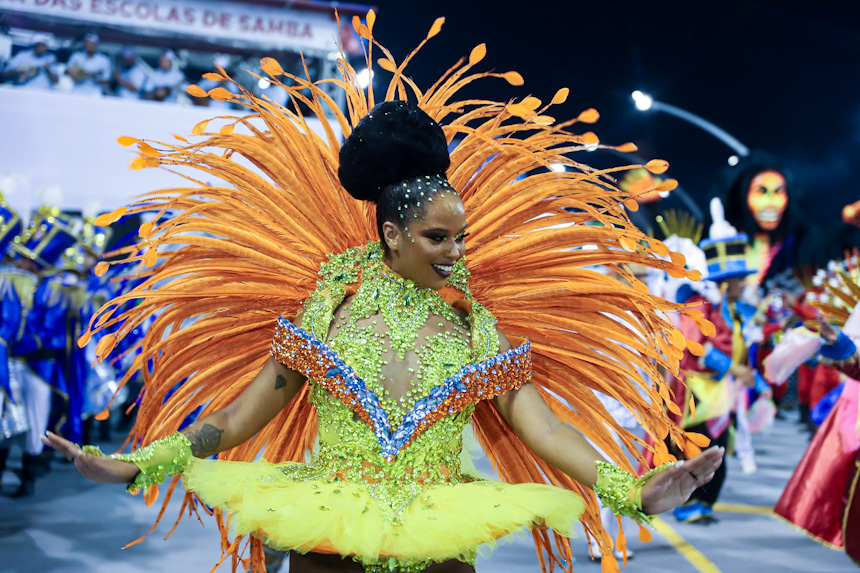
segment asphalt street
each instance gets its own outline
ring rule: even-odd
[[[55,462],[51,471],[37,482],[36,496],[24,499],[0,498],[0,573],[96,573],[209,572],[218,560],[220,540],[213,520],[184,519],[170,539],[162,540],[175,521],[180,505],[173,502],[155,532],[143,542],[125,549],[121,548],[149,531],[161,504],[146,508],[141,497],[127,495],[121,487],[90,483],[79,477],[71,464]],[[626,528],[629,547],[636,553],[623,571],[646,573],[671,571],[675,573],[716,572],[760,573],[771,572],[837,573],[859,571],[843,553],[823,547],[771,515],[771,511],[808,442],[808,436],[790,416],[788,420],[778,420],[770,431],[755,436],[759,470],[752,475],[743,475],[735,458],[728,458],[729,474],[716,514],[720,522],[710,525],[682,524],[666,513],[657,521],[652,541],[644,544],[637,539],[637,527],[631,522]],[[490,555],[479,559],[479,573],[528,573],[540,570],[529,536],[520,536],[498,546]],[[587,545],[582,537],[575,541],[576,572],[599,573],[601,564],[590,559]],[[13,491],[18,483],[15,471],[20,465],[20,452],[15,449],[1,481],[4,494]],[[117,448],[119,442],[101,443],[105,452]],[[223,565],[214,571],[231,571],[230,565]],[[289,571],[286,563],[280,571]]]

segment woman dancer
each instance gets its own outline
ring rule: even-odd
[[[683,263],[647,258],[650,249],[669,252],[658,244],[633,246],[645,237],[626,220],[615,192],[607,194],[598,173],[537,176],[518,181],[519,176],[549,161],[568,161],[562,153],[583,140],[549,124],[530,99],[519,108],[493,102],[450,103],[451,94],[474,77],[497,75],[519,84],[518,74],[463,74],[484,56],[479,45],[466,65],[423,94],[397,71],[385,99],[414,90],[420,105],[391,100],[373,108],[373,99],[353,87],[354,70],[342,61],[351,119],[330,108],[348,138],[342,149],[329,129],[327,142],[314,134],[303,117],[245,93],[241,99],[267,126],[264,132],[249,117],[238,121],[251,135],[223,128],[205,143],[228,153],[209,153],[199,144],[154,147],[140,141],[141,166],[187,165],[218,175],[229,184],[156,193],[156,209],[180,212],[165,223],[140,229],[146,238],[133,260],[155,268],[151,278],[128,297],[143,299],[133,310],[112,318],[110,304],[93,324],[101,327],[121,322],[119,336],[158,311],[136,367],[142,368],[145,388],[133,436],[135,443],[150,444],[131,455],[102,456],[49,435],[49,439],[89,478],[156,492],[155,483],[181,473],[187,490],[215,509],[225,532],[231,525],[238,536],[225,553],[238,555],[241,537],[251,533],[251,567],[262,563],[262,544],[289,551],[294,571],[472,571],[477,547],[521,528],[533,528],[542,561],[570,568],[569,534],[580,513],[609,555],[612,543],[591,526],[599,519],[591,488],[618,512],[641,520],[684,502],[694,488],[710,480],[723,455],[719,448],[638,479],[603,460],[570,425],[575,424],[617,460],[624,454],[605,434],[602,409],[588,387],[619,397],[655,433],[672,436],[689,451],[696,447],[634,388],[641,384],[653,403],[662,399],[631,366],[675,368],[683,341],[660,312],[682,308],[577,266],[642,261],[684,274]],[[471,422],[503,481],[478,480],[461,469],[462,433]],[[311,107],[326,128],[325,93],[315,84],[294,77],[290,95]],[[569,224],[598,219],[604,227],[550,229],[545,213],[562,215]],[[567,250],[583,242],[622,247],[587,257]],[[464,259],[468,212],[474,256],[468,268]],[[201,404],[204,416],[178,433],[179,425]],[[230,159],[236,152],[251,160],[266,177]],[[368,225],[371,209],[350,199],[344,192],[376,206],[376,225]],[[472,108],[443,128],[437,121],[464,107]],[[467,134],[451,157],[447,145],[457,131]],[[262,65],[274,80],[284,71],[269,59]],[[162,254],[156,249],[165,243],[186,243],[182,249]],[[106,355],[116,340],[105,336],[100,353]],[[557,535],[557,556],[545,527]],[[220,239],[185,234],[204,230]],[[209,97],[234,97],[214,89]],[[621,326],[605,314],[623,315]]]

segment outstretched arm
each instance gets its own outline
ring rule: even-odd
[[[597,480],[596,461],[605,461],[598,451],[589,444],[581,434],[555,416],[546,403],[532,384],[526,384],[520,388],[497,397],[494,401],[500,412],[524,443],[539,457],[587,487],[593,487]]]
[[[581,434],[557,418],[532,384],[528,384],[495,398],[494,402],[503,416],[526,445],[540,458],[589,488],[594,488],[599,476],[594,462],[606,461],[597,450],[590,445]],[[641,493],[642,509],[649,514],[656,514],[673,508],[685,502],[696,488],[710,481],[722,461],[723,449],[714,447],[707,450],[695,458],[680,463],[671,468],[655,474],[646,482]],[[500,332],[501,352],[510,348],[510,344]]]
[[[295,397],[305,382],[304,376],[283,366],[273,358],[269,358],[262,370],[248,386],[235,400],[223,408],[195,422],[182,431],[191,443],[192,454],[196,457],[203,458],[239,445],[257,433]],[[85,454],[80,447],[50,432],[42,441],[72,461],[84,477],[96,481],[108,483],[126,483],[135,478],[139,470],[135,464],[106,457],[101,457]]]

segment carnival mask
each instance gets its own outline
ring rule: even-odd
[[[759,173],[753,178],[748,189],[747,204],[755,219],[761,228],[767,231],[771,231],[777,228],[782,218],[788,202],[788,197],[786,187],[786,181],[783,175],[773,170],[768,170]]]

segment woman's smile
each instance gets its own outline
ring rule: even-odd
[[[434,201],[428,202],[419,216],[411,221],[408,227],[400,227],[392,223],[386,223],[387,228],[384,239],[389,243],[390,255],[385,262],[392,270],[421,286],[437,290],[445,287],[457,261],[465,256],[466,219],[463,205],[459,197],[453,193],[441,193],[434,196]]]

